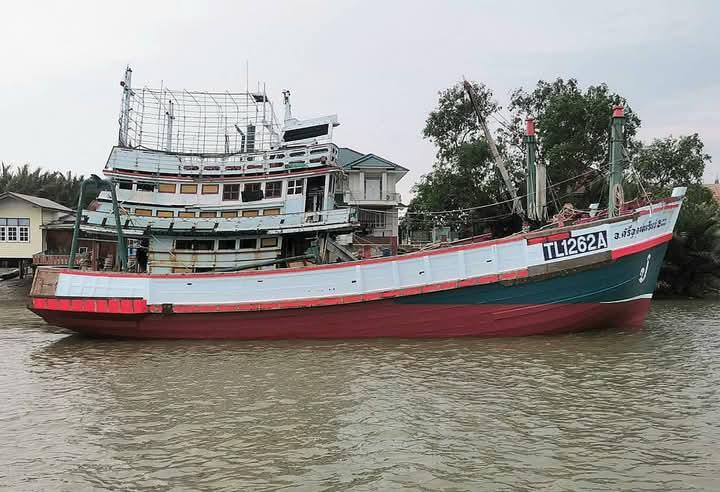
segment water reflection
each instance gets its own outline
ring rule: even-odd
[[[719,398],[716,389],[720,380],[720,322],[712,316],[713,303],[656,303],[645,330],[611,330],[574,335],[509,339],[234,342],[96,340],[49,331],[19,304],[0,307],[0,430],[8,439],[0,456],[0,486],[30,490],[69,488],[151,489],[172,487],[229,490],[273,490],[286,487],[311,490],[385,490],[394,488],[457,489],[549,488],[555,490],[639,488],[669,489],[718,488],[720,457],[715,446],[720,436]]]

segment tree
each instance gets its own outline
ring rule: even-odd
[[[462,83],[458,83],[448,89],[439,92],[438,106],[428,116],[423,132],[423,136],[431,141],[438,148],[437,157],[441,164],[454,160],[462,145],[468,142],[480,140],[482,136],[474,108],[466,94]],[[498,110],[498,105],[494,101],[492,92],[483,84],[476,82],[470,82],[478,96],[476,101],[482,115],[486,118]]]
[[[599,195],[604,189],[604,178],[609,159],[609,129],[613,105],[621,104],[625,109],[625,145],[629,155],[634,155],[639,144],[635,138],[641,120],[633,111],[625,97],[611,91],[605,83],[590,86],[583,90],[579,86],[577,80],[558,78],[552,82],[540,80],[531,92],[521,88],[513,92],[509,108],[513,115],[512,126],[504,131],[507,139],[517,144],[521,143],[524,133],[524,121],[527,116],[532,116],[536,119],[537,137],[537,157],[547,165],[548,185],[564,183],[552,191],[561,199],[572,195],[576,206],[586,207],[588,203],[599,200]]]
[[[32,169],[28,163],[16,168],[3,162],[0,166],[0,193],[13,192],[37,196],[49,199],[72,208],[76,208],[80,185],[84,178],[83,176],[75,176],[70,170],[65,174],[58,172],[45,171],[40,168]],[[86,193],[83,204],[84,208],[95,198],[99,190],[96,185],[92,184],[86,188]]]
[[[404,227],[427,229],[437,225],[449,225],[463,234],[472,234],[477,232],[474,226],[484,218],[508,212],[508,207],[493,206],[476,211],[437,215],[421,213],[463,209],[492,204],[510,198],[497,170],[488,146],[477,120],[477,116],[461,82],[439,93],[438,105],[428,116],[422,135],[433,142],[437,149],[437,160],[433,166],[432,172],[422,176],[413,189],[415,196],[411,202],[404,223]],[[491,91],[481,83],[471,82],[477,95],[477,102],[482,115],[485,119],[498,110]],[[510,170],[518,181],[518,167],[510,165]]]
[[[654,140],[651,144],[640,147],[633,161],[633,165],[638,174],[639,179],[645,187],[649,187],[656,190],[668,188],[673,186],[686,185],[701,182],[706,162],[710,162],[710,156],[703,152],[704,145],[697,133],[687,136],[682,136],[677,138],[669,137]]]

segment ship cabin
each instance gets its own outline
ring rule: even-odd
[[[336,189],[344,172],[338,162],[338,147],[332,143],[333,129],[339,125],[336,114],[305,120],[293,119],[289,104],[289,92],[285,93],[285,119],[282,125],[276,121],[271,103],[263,91],[250,93],[192,93],[185,91],[130,89],[129,78],[126,72],[118,145],[110,151],[103,173],[114,189],[103,190],[83,214],[80,226],[81,243],[91,257],[98,248],[82,241],[108,242],[117,239],[113,200],[117,204],[122,230],[128,240],[130,261],[136,270],[157,273],[219,271],[251,267],[276,268],[303,259],[312,244],[333,242],[331,236],[351,232],[357,225],[355,209],[336,203]],[[49,227],[48,234],[67,234],[75,225],[67,221]],[[107,268],[112,259],[93,258],[92,265]],[[326,248],[324,260],[337,259]],[[285,264],[275,261],[282,258],[289,259]]]

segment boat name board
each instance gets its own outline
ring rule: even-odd
[[[597,251],[608,248],[607,231],[602,230],[585,234],[547,242],[543,243],[543,253],[545,261]]]
[[[664,228],[667,224],[667,218],[660,218],[655,220],[651,219],[637,226],[633,223],[628,224],[623,230],[614,233],[613,237],[616,240],[623,238],[632,238],[645,232],[660,228]]]

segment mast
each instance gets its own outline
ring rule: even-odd
[[[516,190],[507,170],[504,160],[500,154],[493,138],[480,111],[475,98],[474,89],[466,79],[463,84],[469,96],[478,120],[494,158],[495,163],[499,170],[513,201],[512,208],[513,213],[523,215],[524,211],[520,199],[518,198]]]
[[[120,120],[119,142],[119,146],[124,147],[128,147],[129,120],[129,116],[131,104],[131,97],[133,94],[131,87],[131,82],[132,70],[128,65],[126,68],[124,80],[119,83],[123,88],[123,95],[122,110]]]
[[[526,157],[527,175],[527,211],[528,219],[533,220],[538,220],[536,197],[536,187],[535,144],[535,133],[534,120],[531,116],[526,119],[526,137],[527,153]]]
[[[623,150],[624,116],[624,107],[616,104],[613,108],[611,131],[610,160],[609,189],[608,217],[618,216],[624,200],[623,194],[622,179],[624,164]]]

